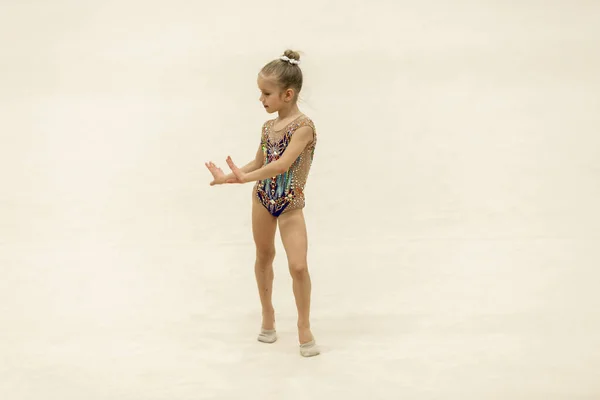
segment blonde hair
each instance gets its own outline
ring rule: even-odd
[[[278,58],[265,65],[260,72],[264,76],[274,78],[278,86],[285,90],[291,88],[295,90],[295,98],[297,99],[303,84],[303,75],[298,63],[294,62],[286,61],[282,58]],[[287,49],[283,54],[283,57],[286,57],[290,60],[300,61],[300,55],[295,51]]]

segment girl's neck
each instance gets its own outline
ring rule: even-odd
[[[300,115],[301,113],[296,103],[293,106],[286,110],[280,110],[278,113],[278,120],[282,120],[286,119],[290,117],[294,117]]]

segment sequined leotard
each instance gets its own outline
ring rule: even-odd
[[[275,120],[269,120],[262,126],[261,145],[263,152],[263,166],[280,158],[289,144],[294,133],[299,127],[308,126],[313,130],[313,139],[306,147],[286,172],[271,178],[257,181],[254,187],[254,195],[263,206],[275,217],[292,210],[304,208],[305,204],[304,190],[311,165],[313,160],[316,143],[316,131],[313,121],[308,116],[303,115],[289,123],[283,130],[274,130]]]

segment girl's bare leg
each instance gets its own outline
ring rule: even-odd
[[[262,328],[266,330],[274,330],[275,326],[274,308],[272,302],[272,292],[274,276],[273,267],[273,262],[275,255],[275,248],[274,239],[277,226],[276,218],[271,215],[259,202],[253,199],[252,204],[252,225],[253,235],[256,247],[255,273],[262,309]]]
[[[297,324],[300,344],[304,344],[314,339],[310,328],[310,314],[311,280],[308,270],[307,259],[307,232],[303,212],[299,209],[279,215],[279,226],[281,238],[287,255],[290,273],[293,279],[293,288],[298,314],[298,320]]]

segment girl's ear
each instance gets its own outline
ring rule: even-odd
[[[285,91],[285,99],[288,101],[292,101],[294,97],[294,93],[293,89],[290,88]]]

